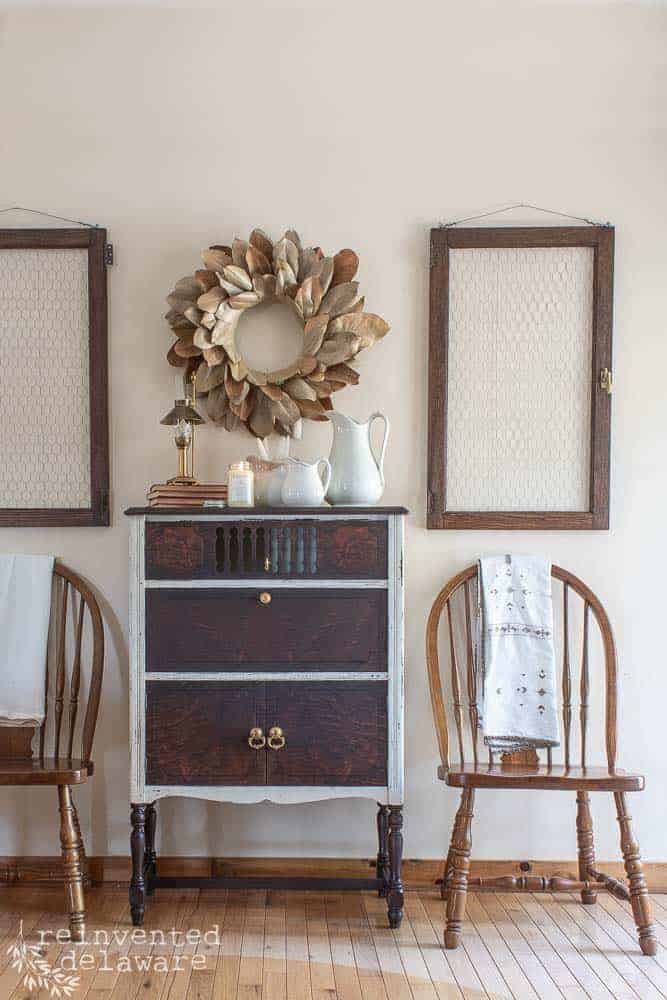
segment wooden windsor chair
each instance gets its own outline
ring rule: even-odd
[[[471,608],[476,608],[478,568],[475,564],[451,579],[436,597],[429,616],[426,633],[426,652],[431,700],[441,760],[437,777],[448,785],[462,789],[460,804],[455,818],[442,886],[442,895],[447,901],[445,948],[456,948],[460,940],[468,887],[506,891],[580,891],[583,904],[594,904],[601,889],[631,903],[642,953],[654,956],[658,947],[639,847],[633,835],[625,793],[644,789],[644,776],[616,769],[617,721],[617,659],[609,617],[595,594],[572,573],[553,565],[552,578],[562,583],[562,692],[563,764],[554,764],[550,747],[542,764],[534,750],[502,755],[498,762],[490,750],[479,751],[476,680],[473,658],[473,628]],[[528,875],[469,879],[474,796],[477,788],[506,789],[544,789],[576,792],[577,813],[578,877],[556,875],[550,878]],[[596,868],[589,792],[612,791],[615,800],[623,858],[629,886]],[[589,656],[589,640],[591,612],[601,634],[605,670],[605,746],[607,767],[587,767],[591,682]],[[581,667],[579,673],[579,755],[575,765],[572,745],[575,684],[570,658],[571,592],[583,602]],[[450,742],[438,647],[438,629],[444,611],[447,623],[452,713],[456,731],[458,763],[450,761]],[[460,652],[465,656],[465,673],[459,665]],[[470,746],[472,762],[466,760],[466,747]],[[464,635],[457,634],[458,621]]]
[[[31,745],[34,734],[34,727],[0,727],[0,785],[11,786],[56,785],[58,790],[60,821],[60,835],[71,940],[82,941],[85,934],[84,882],[87,878],[85,852],[76,809],[72,795],[72,786],[84,783],[93,772],[92,748],[99,706],[103,672],[104,642],[102,619],[96,599],[86,582],[66,566],[56,562],[53,572],[53,587],[49,650],[46,668],[45,701],[45,719],[40,728],[38,756],[33,756]],[[87,682],[85,711],[79,712],[79,701]],[[90,669],[84,673],[82,664],[89,659]]]

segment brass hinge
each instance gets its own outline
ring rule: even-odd
[[[612,394],[613,386],[613,382],[612,371],[607,368],[603,368],[600,372],[600,376],[599,385],[600,389],[610,395]]]
[[[110,266],[114,264],[114,248],[112,243],[104,243],[104,265]]]

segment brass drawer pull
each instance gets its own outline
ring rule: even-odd
[[[254,750],[258,751],[264,748],[266,744],[266,740],[262,729],[258,727],[253,727],[250,731],[248,738],[248,745]]]
[[[268,592],[261,592],[259,596],[259,600],[260,604],[264,606],[268,606],[272,600],[272,595]]]
[[[268,747],[277,751],[283,748],[286,744],[286,740],[282,728],[278,726],[275,726],[270,728],[268,736]]]
[[[267,556],[264,560],[264,571],[266,572],[270,572],[271,568],[271,561],[269,557]]]

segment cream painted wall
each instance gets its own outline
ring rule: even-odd
[[[440,584],[483,551],[541,551],[586,578],[605,600],[618,634],[623,690],[621,757],[628,767],[646,768],[649,790],[633,804],[646,858],[667,860],[664,735],[665,673],[663,629],[665,534],[665,292],[667,11],[656,5],[442,2],[415,1],[394,12],[385,4],[218,4],[216,9],[0,11],[0,199],[106,224],[118,259],[109,274],[113,526],[108,529],[1,530],[0,551],[54,552],[97,584],[107,622],[108,656],[93,785],[78,796],[91,852],[123,854],[127,847],[128,746],[127,575],[128,524],[122,509],[141,500],[146,485],[171,473],[173,456],[168,435],[158,422],[173,398],[173,376],[163,357],[171,338],[162,317],[171,283],[195,265],[199,248],[260,225],[276,235],[289,225],[331,251],[349,245],[359,250],[368,305],[389,319],[393,332],[360,362],[362,385],[339,396],[339,406],[361,418],[380,406],[391,418],[386,501],[407,504],[407,770],[406,855],[433,858],[443,853],[456,795],[435,785],[436,756],[422,652],[425,617]],[[609,533],[427,533],[425,526],[428,228],[438,221],[510,201],[524,200],[613,221],[617,227],[612,529]],[[163,850],[172,853],[359,855],[373,852],[373,805],[319,804],[306,807],[223,807],[173,802],[163,807]],[[526,798],[480,795],[474,852],[479,857],[564,857],[574,850],[574,802],[563,797]],[[0,794],[0,854],[54,853],[57,842],[55,794],[47,789]],[[201,434],[202,475],[220,478],[228,461],[248,451],[248,440],[206,427]],[[606,800],[595,803],[600,857],[617,856],[613,812]],[[298,452],[314,456],[328,448],[328,428],[309,425]]]

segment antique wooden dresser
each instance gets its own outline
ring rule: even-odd
[[[142,923],[146,896],[157,886],[247,885],[318,888],[374,887],[387,898],[390,926],[399,926],[402,914],[403,688],[403,508],[227,509],[198,513],[132,508],[130,612],[131,684],[131,842],[133,865],[130,899],[134,924]],[[156,801],[169,795],[238,803],[305,803],[319,800],[361,797],[377,800],[378,852],[374,879],[190,879],[159,876],[155,849]]]

